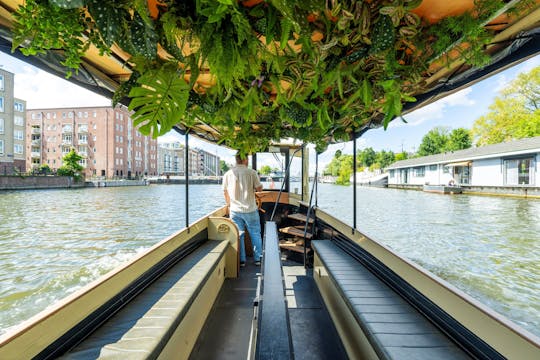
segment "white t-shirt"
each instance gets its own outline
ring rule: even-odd
[[[247,213],[256,211],[258,209],[255,197],[255,189],[261,185],[258,174],[255,170],[249,168],[244,165],[237,165],[226,172],[223,178],[223,190],[227,191],[230,198],[230,211],[234,212]]]

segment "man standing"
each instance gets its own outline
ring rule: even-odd
[[[260,222],[255,193],[263,189],[256,171],[247,167],[248,161],[247,157],[243,159],[238,153],[236,156],[236,166],[226,172],[223,178],[223,184],[224,196],[228,207],[231,220],[237,225],[240,231],[240,265],[245,267],[246,255],[244,240],[245,230],[249,233],[253,246],[254,259],[255,265],[260,265],[262,253],[262,244]]]

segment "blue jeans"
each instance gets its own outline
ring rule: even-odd
[[[240,262],[246,262],[246,255],[244,239],[244,236],[246,229],[249,234],[253,247],[254,261],[260,261],[262,254],[262,243],[260,222],[258,211],[247,213],[231,212],[230,215],[231,220],[238,226],[240,233]]]

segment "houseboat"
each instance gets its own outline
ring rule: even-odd
[[[387,168],[389,176],[389,187],[423,188],[425,191],[436,190],[457,192],[456,187],[467,192],[515,195],[522,196],[540,196],[540,137],[532,137],[496,144],[399,161],[392,164]]]
[[[404,359],[540,359],[540,339],[358,230],[355,218],[352,228],[316,206],[318,159],[316,155],[313,185],[309,187],[308,143],[316,143],[318,153],[329,143],[353,140],[372,127],[386,126],[393,118],[427,104],[539,53],[540,6],[538,1],[473,1],[453,2],[438,0],[315,2],[278,1],[61,1],[0,1],[0,50],[13,49],[15,55],[58,75],[71,74],[70,81],[130,105],[133,121],[141,130],[158,136],[172,128],[186,136],[186,154],[190,135],[252,153],[252,168],[256,168],[257,152],[282,154],[288,167],[281,188],[261,193],[261,219],[264,223],[264,254],[262,267],[250,264],[240,271],[238,251],[239,232],[223,207],[191,223],[186,215],[186,226],[141,254],[0,337],[0,359],[87,359],[91,358],[168,359],[300,359],[305,358]],[[493,39],[487,45],[464,33],[445,39],[449,16]],[[290,164],[301,159],[301,189],[290,192]]]

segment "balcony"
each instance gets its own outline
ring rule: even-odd
[[[36,146],[40,146],[41,144],[41,139],[34,139],[32,140],[31,141],[31,145]]]
[[[40,152],[38,151],[32,151],[31,154],[31,158],[41,158]]]
[[[86,126],[80,126],[78,129],[78,133],[88,133],[88,127]]]
[[[41,128],[39,127],[32,127],[32,129],[31,133],[34,134],[41,134]]]
[[[63,126],[62,129],[62,133],[72,133],[73,131],[71,126]]]
[[[62,144],[65,145],[72,145],[72,140],[70,139],[62,139]]]

